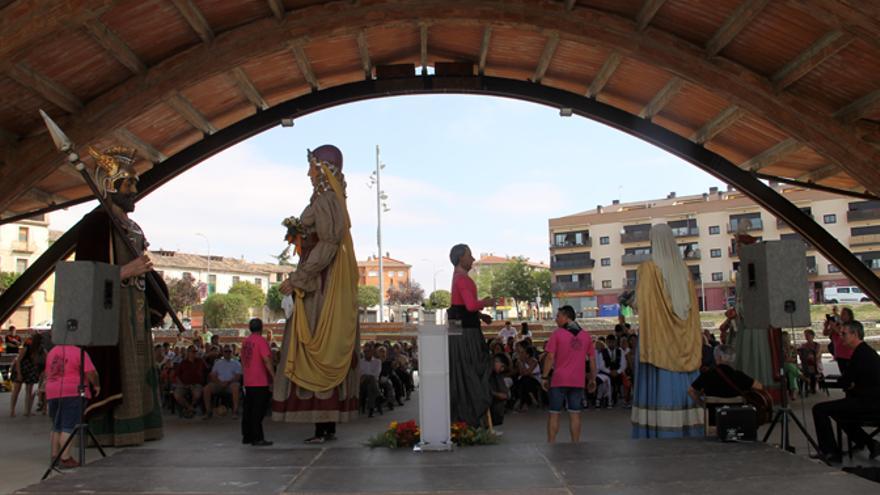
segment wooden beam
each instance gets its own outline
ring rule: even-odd
[[[19,84],[35,92],[43,98],[59,107],[69,113],[76,113],[83,108],[83,102],[68,90],[49,78],[32,69],[23,63],[18,63],[9,68],[8,75]]]
[[[875,111],[880,108],[880,88],[853,102],[837,111],[834,115],[840,121],[846,123],[851,123],[856,121]]]
[[[835,164],[828,164],[808,173],[804,174],[797,178],[798,181],[805,182],[818,182],[838,174],[842,170]]]
[[[570,11],[574,9],[576,2],[576,0],[564,0],[564,6],[567,11]]]
[[[269,108],[268,102],[267,103],[246,73],[241,67],[237,67],[229,73],[230,78],[244,97],[245,96],[258,110],[265,110]]]
[[[420,29],[420,64],[422,68],[422,75],[427,75],[428,55],[428,25],[425,23],[420,23],[419,27]]]
[[[639,116],[650,120],[655,116],[679,93],[683,86],[684,81],[677,76],[670,79],[667,83],[640,112]]]
[[[622,56],[616,50],[609,55],[600,70],[591,83],[585,96],[589,97],[596,98],[610,79],[622,60]]]
[[[648,26],[658,11],[667,0],[645,0],[636,18],[637,30],[642,31]]]
[[[548,38],[534,74],[531,82],[540,83],[547,71],[560,41],[559,34],[556,32],[552,32]]]
[[[826,34],[801,53],[771,77],[771,81],[776,91],[783,90],[803,77],[822,63],[854,41],[855,37],[839,30],[835,30]]]
[[[214,39],[214,35],[213,31],[200,10],[192,0],[170,0],[177,8],[186,21],[200,38],[206,43],[210,43]]]
[[[142,158],[152,163],[160,163],[168,159],[161,151],[144,141],[126,128],[120,128],[113,131],[113,136],[125,145],[135,149]]]
[[[293,42],[290,46],[294,53],[296,62],[301,74],[313,91],[318,91],[320,88],[318,80],[306,55],[302,44]]]
[[[59,195],[42,190],[38,188],[32,188],[25,192],[24,196],[44,205],[49,205],[60,204],[68,201],[69,199]]]
[[[789,138],[779,143],[759,154],[743,162],[738,165],[741,169],[756,172],[779,161],[783,158],[801,149],[805,145],[793,138]]]
[[[165,102],[194,127],[198,129],[206,135],[214,134],[218,131],[209,120],[199,111],[192,104],[187,98],[178,92],[173,92],[166,98]]]
[[[369,48],[366,39],[365,32],[362,30],[358,32],[356,39],[359,53],[361,60],[362,67],[364,71],[365,77],[366,80],[372,79],[372,65],[369,53]]]
[[[489,50],[491,39],[492,30],[491,26],[486,26],[484,29],[481,44],[479,55],[479,59],[478,70],[479,75],[483,75],[485,71],[487,56]]]
[[[108,27],[96,18],[85,22],[84,26],[91,36],[121,64],[136,74],[142,74],[146,72],[147,67],[125,42],[124,42]]]
[[[268,4],[274,16],[280,21],[284,19],[286,12],[285,6],[282,0],[268,0]]]
[[[709,141],[717,135],[736,123],[740,118],[747,114],[745,111],[735,105],[732,105],[724,110],[693,134],[690,138],[691,141],[701,145]]]
[[[769,0],[744,0],[737,8],[726,20],[724,23],[706,44],[706,51],[708,56],[714,56],[720,52],[726,46],[750,23],[759,15],[769,2]]]

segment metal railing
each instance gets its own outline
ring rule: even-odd
[[[622,265],[630,265],[639,264],[650,259],[651,255],[648,253],[644,254],[626,254],[622,255]]]
[[[672,228],[673,233],[676,238],[687,237],[694,237],[699,236],[699,229],[696,227],[679,227],[677,228]]]
[[[748,218],[751,225],[746,231],[754,231],[763,230],[763,221],[760,219]],[[737,231],[738,225],[741,220],[736,220],[734,221],[730,221],[727,225],[727,233],[734,233]]]
[[[586,268],[593,268],[595,264],[595,259],[589,258],[580,258],[578,259],[570,259],[558,261],[551,260],[551,269],[563,269]]]
[[[577,291],[584,290],[593,290],[593,284],[591,280],[578,280],[580,281],[558,282],[554,282],[551,286],[551,291],[555,293],[558,292]]]
[[[644,242],[650,240],[650,230],[640,231],[626,232],[621,234],[621,243],[625,243]]]
[[[880,208],[874,208],[876,209],[856,210],[851,210],[847,212],[847,221],[856,221],[865,220],[880,219]]]
[[[581,247],[592,247],[592,237],[588,237],[579,243],[572,241],[555,242],[551,243],[550,247],[551,249],[556,248]]]

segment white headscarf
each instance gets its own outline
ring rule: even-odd
[[[671,229],[667,223],[654,225],[649,233],[652,247],[652,260],[660,269],[666,289],[670,296],[674,313],[681,319],[687,319],[691,306],[691,296],[689,282],[690,272],[685,265]]]

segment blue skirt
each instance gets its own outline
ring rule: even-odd
[[[696,406],[687,393],[689,386],[699,375],[699,371],[687,372],[674,372],[659,368],[647,363],[640,363],[638,359],[638,349],[636,349],[635,360],[634,396],[631,419],[632,423],[632,438],[669,438],[700,437],[704,436],[703,409]]]

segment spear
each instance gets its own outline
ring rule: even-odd
[[[83,162],[81,161],[73,143],[60,128],[43,110],[38,110],[45,123],[56,148],[67,155],[67,160],[80,174],[110,219],[113,226],[133,257],[137,258],[143,255],[134,245],[131,239],[127,236],[120,220],[113,211],[107,199],[101,194]],[[158,276],[153,270],[145,274],[146,280],[150,285],[164,308],[170,315],[179,332],[184,332],[185,328],[162,290],[158,280]]]

